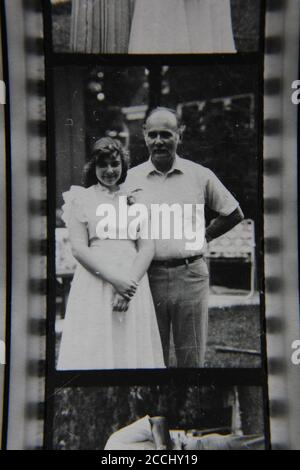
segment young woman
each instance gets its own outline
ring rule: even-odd
[[[120,198],[127,203],[127,196],[119,185],[125,180],[127,172],[127,162],[126,155],[120,143],[110,138],[102,138],[94,144],[91,159],[85,169],[85,187],[73,186],[64,195],[63,218],[67,225],[73,254],[78,263],[72,283],[65,316],[57,368],[59,370],[150,368],[164,368],[162,350],[155,312],[146,273],[154,253],[153,241],[139,238],[139,228],[128,233],[127,226],[123,224],[125,213],[119,214]],[[100,212],[112,208],[117,216],[109,220],[99,216]],[[102,223],[100,231],[98,225]]]
[[[129,48],[129,53],[231,53],[235,52],[235,48],[232,29],[230,0],[136,0],[134,14],[131,29]]]

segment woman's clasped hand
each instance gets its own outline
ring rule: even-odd
[[[132,299],[135,294],[139,284],[136,280],[130,279],[130,273],[126,276],[123,272],[121,276],[120,273],[117,278],[111,282],[116,290],[115,296],[114,296],[112,304],[114,311],[121,311],[125,312],[128,308],[130,300]]]

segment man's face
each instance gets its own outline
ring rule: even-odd
[[[177,119],[172,113],[162,110],[163,111],[158,111],[151,115],[148,119],[145,126],[144,133],[145,141],[151,157],[152,162],[159,171],[166,172],[171,168],[175,157],[177,148],[180,138],[179,130],[177,124]]]

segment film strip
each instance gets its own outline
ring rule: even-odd
[[[8,323],[10,340],[8,362],[6,409],[7,433],[3,440],[7,449],[41,449],[44,441],[46,325],[47,263],[47,176],[46,121],[43,21],[42,2],[33,0],[5,1],[9,80],[9,106],[11,123],[12,209],[12,278],[11,317]],[[270,0],[267,4],[265,52],[264,143],[264,185],[265,277],[266,291],[265,296],[272,448],[300,449],[299,428],[300,419],[297,397],[300,384],[299,369],[291,363],[291,342],[300,338],[299,326],[297,246],[297,176],[296,172],[297,138],[297,108],[290,102],[291,84],[297,77],[296,45],[298,41],[298,22],[290,20],[299,14],[299,4],[297,0],[284,1]]]
[[[268,1],[267,5],[265,51],[264,130],[264,222],[265,244],[265,299],[267,331],[268,381],[269,385],[271,440],[273,449],[300,449],[299,424],[300,420],[297,396],[300,384],[299,368],[292,364],[291,357],[292,352],[291,343],[299,337],[298,263],[297,250],[297,117],[297,110],[291,101],[291,85],[298,75],[298,68],[299,21],[294,21],[294,17],[299,18],[299,1]]]
[[[43,32],[42,3],[34,1],[18,0],[14,2],[5,2],[9,83],[9,103],[11,126],[11,162],[12,182],[11,189],[12,211],[11,217],[12,231],[12,285],[10,331],[9,357],[7,363],[9,373],[6,445],[8,449],[37,449],[43,446],[45,371],[46,284],[46,249],[47,232],[46,203],[46,143]]]
[[[1,260],[0,263],[1,267],[0,278],[0,302],[3,307],[3,316],[1,313],[0,322],[0,443],[2,438],[3,412],[4,377],[6,357],[5,340],[6,342],[5,331],[5,316],[4,312],[6,303],[6,292],[5,288],[7,279],[6,278],[6,227],[7,223],[6,216],[6,183],[5,152],[6,148],[5,129],[5,108],[6,96],[5,83],[3,73],[2,48],[2,26],[0,22],[0,143],[0,155],[1,165],[0,170],[1,204],[0,211],[3,223],[2,224],[0,235],[0,256]]]

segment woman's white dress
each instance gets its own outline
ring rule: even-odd
[[[129,53],[231,53],[236,52],[233,35],[232,26],[230,0],[136,0],[134,14],[131,29],[129,47]]]
[[[57,366],[58,370],[127,369],[146,368],[164,368],[162,349],[153,302],[148,282],[147,273],[141,280],[135,296],[131,301],[127,312],[113,312],[112,307],[112,301],[115,292],[113,286],[90,272],[78,263],[72,283],[65,316]],[[137,254],[135,241],[130,239],[123,240],[107,238],[99,239],[96,234],[96,226],[100,219],[96,215],[96,208],[103,203],[113,204],[117,209],[120,196],[125,196],[121,191],[112,195],[99,185],[95,185],[88,188],[73,186],[64,195],[63,217],[67,225],[71,214],[87,227],[90,248],[102,264],[111,263],[121,270],[125,267],[130,266]]]

